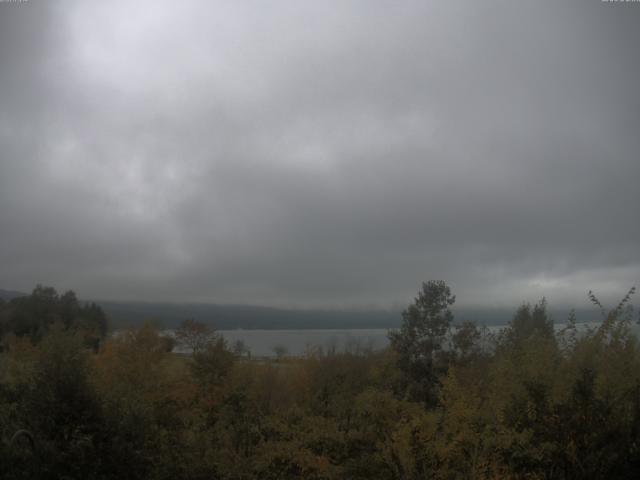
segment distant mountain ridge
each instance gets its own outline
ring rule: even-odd
[[[173,303],[96,301],[108,315],[114,328],[139,325],[148,320],[155,321],[165,328],[175,328],[183,320],[189,318],[208,324],[219,330],[242,329],[317,329],[366,328],[389,328],[399,326],[401,313],[383,310],[373,311],[311,310],[298,310],[248,305],[194,304]]]
[[[28,294],[21,292],[9,290],[0,289],[0,299],[7,301],[11,300],[11,299],[24,296],[27,296]]]
[[[184,319],[191,318],[210,325],[219,330],[246,329],[345,329],[398,328],[402,322],[401,311],[383,310],[366,310],[354,311],[350,310],[292,309],[247,305],[200,304],[161,302],[109,301],[91,300],[102,307],[108,318],[112,329],[141,326],[145,321],[152,321],[162,328],[176,328]],[[453,307],[454,322],[472,321],[478,324],[491,325],[505,325],[512,319],[518,305],[511,308],[475,308]],[[595,309],[581,309],[576,311],[577,321],[582,322],[598,321],[600,317]],[[564,323],[569,315],[569,309],[548,309],[555,323]],[[0,289],[0,298],[6,301],[29,294],[17,291]]]
[[[342,310],[301,310],[245,305],[191,304],[169,303],[96,301],[104,310],[110,319],[113,328],[131,327],[139,325],[148,320],[156,321],[163,328],[175,328],[184,319],[191,318],[210,325],[219,330],[244,329],[362,329],[380,328],[387,329],[400,327],[402,320],[401,312],[388,310],[364,310],[360,311]],[[517,306],[510,308],[457,308],[452,308],[455,323],[472,321],[480,325],[506,325],[514,316]],[[599,320],[598,312],[592,309],[581,309],[576,311],[577,322],[589,322]],[[555,323],[565,323],[569,315],[569,309],[550,309],[549,312]]]

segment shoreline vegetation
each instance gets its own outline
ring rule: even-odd
[[[581,326],[576,312],[569,313],[561,329],[554,325],[545,300],[516,307],[504,329],[495,333],[473,322],[454,319],[455,296],[443,281],[423,282],[415,301],[401,313],[397,328],[388,330],[388,346],[377,350],[355,342],[342,348],[314,345],[302,355],[292,355],[285,345],[273,345],[273,357],[256,357],[243,341],[229,343],[209,325],[186,318],[170,337],[149,323],[110,336],[106,313],[96,303],[80,303],[73,292],[60,294],[50,287],[37,286],[31,294],[0,301],[0,477],[4,479],[46,478],[93,479],[337,479],[512,478],[541,479],[634,478],[640,470],[640,346],[634,332],[637,316],[631,304],[633,287],[612,310],[604,307],[594,293],[587,294],[600,322]]]

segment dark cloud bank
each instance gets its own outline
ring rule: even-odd
[[[464,305],[497,306],[547,296],[553,304],[582,305],[589,288],[612,302],[640,279],[640,224],[638,214],[640,167],[640,5],[593,1],[483,2],[315,2],[33,1],[0,5],[0,287],[27,290],[38,282],[75,289],[85,298],[187,301],[331,308],[396,308],[409,302],[423,279],[445,278]]]

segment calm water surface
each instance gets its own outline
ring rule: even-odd
[[[359,349],[381,349],[387,346],[389,342],[387,337],[388,329],[348,329],[260,330],[251,330],[238,329],[234,330],[219,330],[218,333],[222,335],[232,348],[236,341],[242,341],[250,350],[253,356],[264,357],[275,356],[275,347],[284,347],[287,355],[301,356],[311,349],[318,348],[339,351]],[[492,333],[498,333],[505,326],[488,326],[488,331]],[[578,324],[579,329],[597,326],[599,323],[590,323]],[[555,324],[556,330],[564,328],[565,324]]]

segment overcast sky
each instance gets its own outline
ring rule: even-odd
[[[0,4],[0,288],[30,290],[37,282],[75,290],[83,298],[199,301],[305,307],[399,307],[410,302],[424,279],[446,279],[462,305],[512,305],[546,295],[552,304],[584,306],[590,288],[612,303],[640,278],[640,3],[603,3],[598,0],[555,1],[228,1],[31,1]]]

